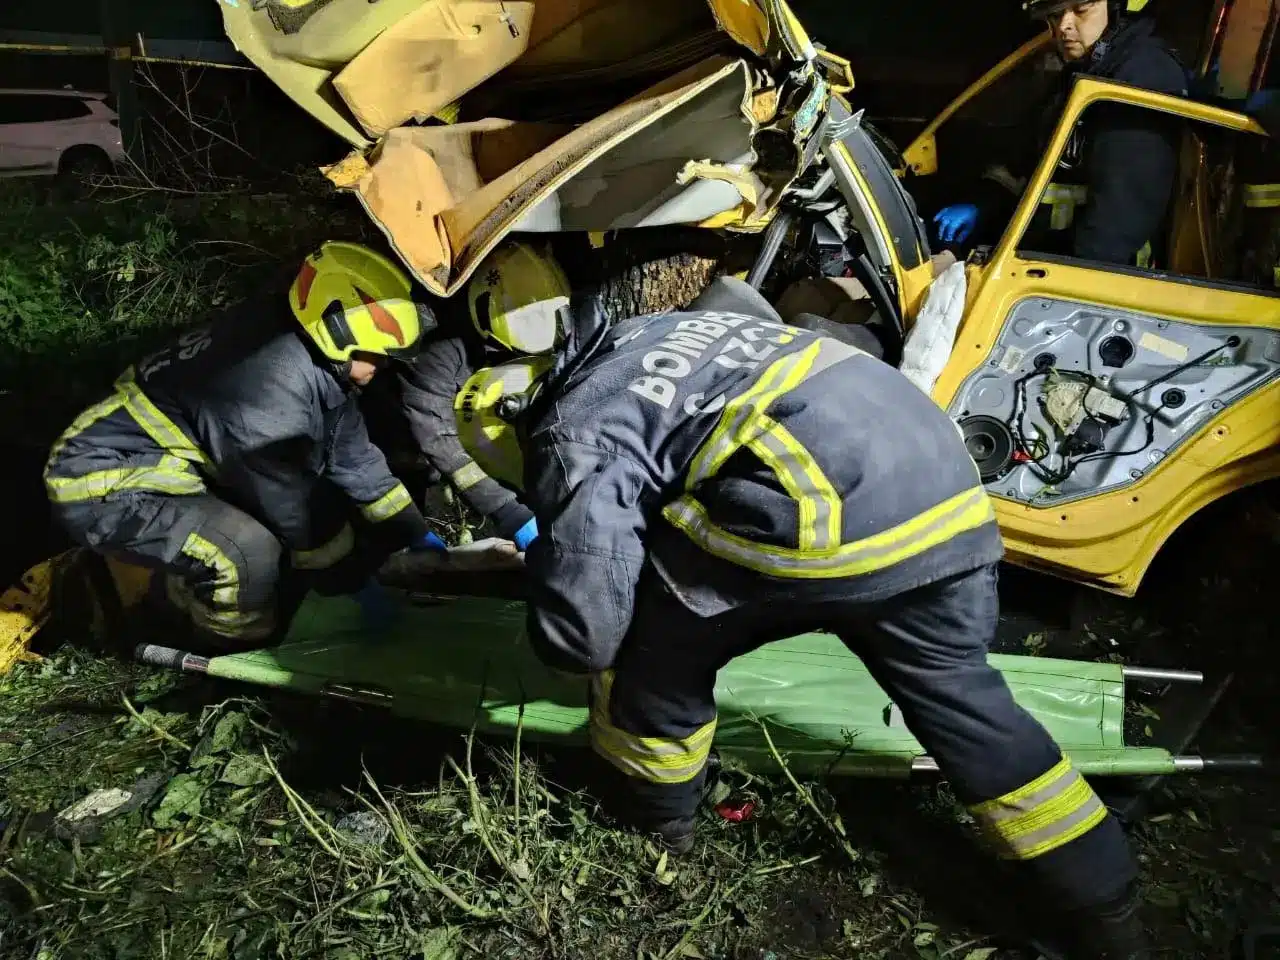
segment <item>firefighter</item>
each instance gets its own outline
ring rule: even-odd
[[[1177,123],[1154,111],[1115,104],[1095,104],[1087,109],[1061,155],[1057,177],[1041,199],[1042,207],[1021,246],[1046,253],[1060,253],[1097,262],[1151,266],[1152,245],[1159,242],[1175,184],[1180,131]],[[1174,54],[1155,36],[1152,19],[1139,15],[1145,0],[1027,0],[1028,13],[1046,22],[1064,69],[1048,102],[1039,102],[1023,128],[1034,132],[1023,155],[987,170],[971,201],[944,207],[933,218],[940,243],[964,251],[973,243],[992,244],[999,238],[1030,177],[1047,148],[1075,79],[1086,75],[1176,96],[1187,96],[1187,73]]]
[[[689,849],[716,723],[715,675],[729,660],[771,641],[818,628],[838,634],[900,706],[910,729],[940,765],[992,844],[1070,913],[1080,956],[1126,956],[1140,933],[1133,918],[1135,866],[1119,825],[1039,723],[1015,703],[1002,676],[985,659],[998,620],[997,565],[1003,551],[994,511],[954,423],[898,371],[853,347],[786,324],[748,285],[726,277],[686,311],[603,325],[593,304],[575,300],[568,337],[554,356],[525,358],[475,373],[459,398],[459,433],[475,460],[489,472],[520,478],[543,532],[525,554],[530,583],[527,636],[548,667],[591,676],[590,736],[618,811],[680,853]]]
[[[498,535],[523,552],[538,534],[533,512],[519,500],[511,484],[495,479],[478,466],[459,440],[454,411],[457,395],[475,370],[517,356],[549,352],[557,344],[562,326],[561,315],[569,303],[569,285],[554,258],[525,243],[503,246],[484,263],[469,286],[467,298],[472,330],[451,336],[439,335],[425,343],[419,355],[400,371],[400,399],[416,446],[434,470],[450,482],[470,508],[491,520]]]
[[[1260,286],[1280,289],[1280,181],[1280,153],[1275,146],[1280,133],[1280,90],[1265,88],[1253,93],[1243,102],[1224,104],[1230,108],[1237,109],[1256,120],[1268,134],[1267,138],[1253,137],[1241,138],[1236,155],[1237,175],[1241,183],[1242,214],[1239,277]]]
[[[423,331],[435,325],[430,310],[410,300],[410,281],[391,261],[360,245],[329,241],[306,259],[285,297],[279,289],[226,311],[124,371],[108,397],[82,413],[53,445],[44,478],[55,516],[75,542],[101,556],[166,574],[152,579],[167,592],[167,606],[184,611],[193,629],[193,647],[223,651],[268,643],[278,627],[280,568],[295,571],[294,581],[328,592],[351,592],[367,579],[373,553],[410,545],[442,546],[368,434],[355,398],[389,360],[411,358]],[[366,533],[359,548],[350,515]],[[359,511],[332,508],[354,502]]]

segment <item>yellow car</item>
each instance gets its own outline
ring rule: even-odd
[[[1280,474],[1280,308],[1272,264],[1251,263],[1258,234],[1249,221],[1271,217],[1273,187],[1238,182],[1238,158],[1264,150],[1264,131],[1250,119],[1221,108],[1087,78],[1077,82],[1056,131],[999,242],[967,264],[967,304],[950,360],[933,388],[933,397],[961,423],[994,500],[1011,561],[1126,596],[1132,595],[1162,544],[1193,514],[1219,497]],[[1184,142],[1178,185],[1171,204],[1166,266],[1157,270],[1095,263],[1027,251],[1022,244],[1040,203],[1056,200],[1052,178],[1069,137],[1085,112],[1108,100],[1181,118]],[[1048,37],[1032,40],[958,98],[903,151],[908,186],[937,173],[939,132],[975,98],[998,94],[997,81],[1045,50]],[[1035,462],[1045,446],[1076,452]]]
[[[222,6],[228,35],[308,111],[346,138],[355,151],[328,171],[334,182],[354,192],[415,275],[434,293],[452,296],[507,232],[608,231],[677,224],[759,232],[773,251],[794,238],[787,228],[808,215],[830,225],[883,325],[909,335],[935,277],[927,236],[911,193],[949,163],[939,152],[948,124],[1046,48],[1045,36],[1028,42],[967,91],[900,154],[853,110],[848,64],[817,47],[782,0],[709,0],[706,7],[677,0],[640,4],[628,0],[426,3],[416,0],[271,0]],[[958,422],[993,496],[1011,561],[1123,595],[1132,595],[1162,543],[1197,510],[1226,494],[1280,473],[1280,303],[1272,286],[1245,283],[1244,259],[1226,248],[1241,222],[1269,204],[1230,176],[1243,143],[1266,136],[1253,121],[1224,109],[1086,78],[1076,84],[1053,138],[1000,241],[965,264],[965,305],[950,358],[931,390]],[[1040,202],[1054,199],[1057,161],[1081,115],[1106,100],[1173,115],[1186,123],[1184,153],[1163,270],[1117,267],[1034,253],[1021,244]],[[612,109],[590,112],[596,91]]]

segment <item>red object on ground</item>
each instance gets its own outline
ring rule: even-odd
[[[716,813],[725,820],[734,823],[741,823],[751,818],[755,808],[755,802],[748,801],[736,806],[729,802],[721,803],[715,807]]]

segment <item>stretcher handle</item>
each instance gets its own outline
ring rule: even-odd
[[[1199,671],[1165,668],[1130,666],[1123,666],[1122,675],[1125,680],[1148,680],[1152,681],[1201,684],[1204,680],[1204,674]]]

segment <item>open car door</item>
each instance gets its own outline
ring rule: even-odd
[[[761,229],[809,158],[811,141],[833,93],[851,88],[847,62],[817,50],[783,0],[710,0],[705,7],[679,0],[536,0],[379,0],[267,0],[258,4],[223,2],[224,23],[234,44],[300,105],[357,149],[327,171],[334,184],[354,192],[412,273],[432,292],[445,297],[457,291],[488,252],[509,232],[597,231],[676,224]]]
[[[970,265],[970,298],[951,359],[934,386],[933,398],[958,420],[993,501],[1010,561],[1131,597],[1163,542],[1198,509],[1233,491],[1280,475],[1280,291],[1226,270],[1192,275],[1158,254],[1149,265],[1103,263],[1052,251],[1032,226],[1070,138],[1088,109],[1136,111],[1198,140],[1221,159],[1210,166],[1230,172],[1238,149],[1266,133],[1247,117],[1196,102],[1093,79],[1076,82],[1052,139],[999,243],[985,263]],[[1204,184],[1186,168],[1168,203],[1176,215]],[[1240,186],[1228,175],[1212,205],[1226,209],[1243,204]],[[1146,246],[1176,248],[1183,230],[1174,216],[1171,241],[1152,236]]]

